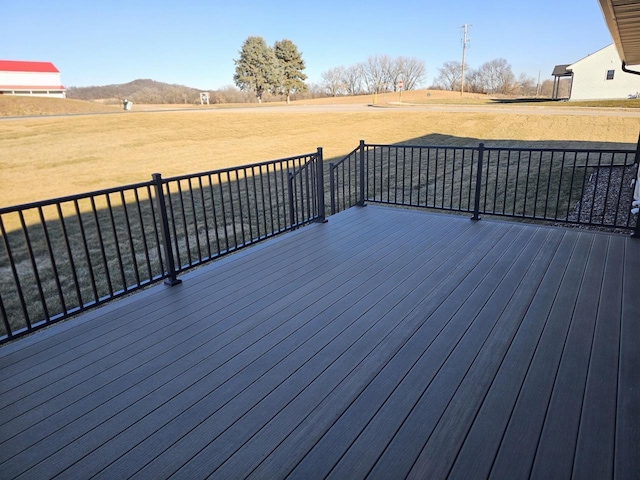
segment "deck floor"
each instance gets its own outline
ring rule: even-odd
[[[179,287],[160,285],[0,348],[0,477],[41,479],[288,478],[305,479],[488,478],[509,479],[532,478],[639,478],[640,462],[640,242],[624,236],[445,215],[367,205],[332,216],[327,224],[314,224],[247,249],[185,275]]]

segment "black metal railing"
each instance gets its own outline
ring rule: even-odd
[[[481,215],[487,215],[557,223],[576,224],[623,230],[638,230],[637,216],[631,213],[633,198],[633,180],[638,174],[638,150],[532,149],[487,147],[482,143],[477,147],[419,146],[401,145],[369,145],[361,141],[360,146],[340,161],[330,164],[330,202],[332,214],[350,207],[370,202],[470,213],[476,220]]]
[[[341,161],[330,164],[328,179],[324,177],[322,149],[306,155],[243,166],[169,178],[157,174],[148,182],[0,209],[0,286],[1,342],[158,281],[175,284],[180,282],[178,275],[189,268],[238,249],[314,221],[325,220],[325,181],[329,184],[331,214],[368,202],[469,213],[475,220],[484,215],[600,227],[632,231],[640,237],[640,224],[637,213],[632,213],[634,181],[638,176],[639,146],[638,150],[528,149],[489,147],[462,147],[391,145],[368,145],[364,141]]]
[[[318,175],[322,175],[322,152],[319,148],[316,153],[244,166],[163,179],[158,175],[154,180],[162,184],[162,194],[167,212],[167,225],[171,248],[166,257],[174,259],[176,273],[227,253],[313,221],[324,219],[324,207],[320,208],[318,197],[324,202],[322,184],[317,181]]]
[[[178,274],[194,266],[307,223],[325,219],[322,149],[314,153],[250,165],[164,179],[156,173],[151,181],[83,194],[0,209],[0,313],[2,317],[0,328],[0,342],[7,340],[153,283],[164,280],[170,284],[179,283]]]

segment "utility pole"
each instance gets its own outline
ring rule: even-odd
[[[465,24],[460,28],[463,28],[462,51],[461,77],[461,96],[463,95],[464,89],[465,60],[466,50],[469,40],[467,35],[468,33],[468,27],[471,25]]]

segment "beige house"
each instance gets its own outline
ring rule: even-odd
[[[572,78],[569,100],[619,99],[636,98],[640,93],[640,76],[626,73],[622,69],[622,62],[614,43],[583,58],[572,64],[566,66],[566,71],[570,73]]]

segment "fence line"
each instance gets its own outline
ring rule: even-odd
[[[329,209],[331,214],[367,202],[470,213],[475,220],[484,215],[621,229],[640,237],[640,227],[634,207],[634,181],[639,177],[640,141],[637,150],[533,149],[490,147],[462,147],[365,144],[362,140],[359,146],[339,161],[329,164],[328,179],[324,175],[322,149],[309,154],[243,166],[167,178],[155,173],[150,181],[88,193],[0,209],[0,343],[155,282],[180,283],[179,274],[192,267],[286,231],[325,218],[325,182],[329,187]]]
[[[638,177],[638,150],[534,149],[487,147],[482,143],[475,147],[388,145],[365,144],[362,140],[360,146],[340,161],[330,164],[330,196],[331,214],[367,202],[470,213],[475,220],[485,215],[634,231],[640,235],[637,216],[631,212],[633,199],[634,178]]]
[[[310,222],[324,220],[324,193],[322,149],[313,153],[249,165],[169,178],[153,173],[152,181],[0,209],[0,313],[2,317],[0,328],[0,343],[158,281],[175,284],[180,282],[178,274],[199,264]]]

